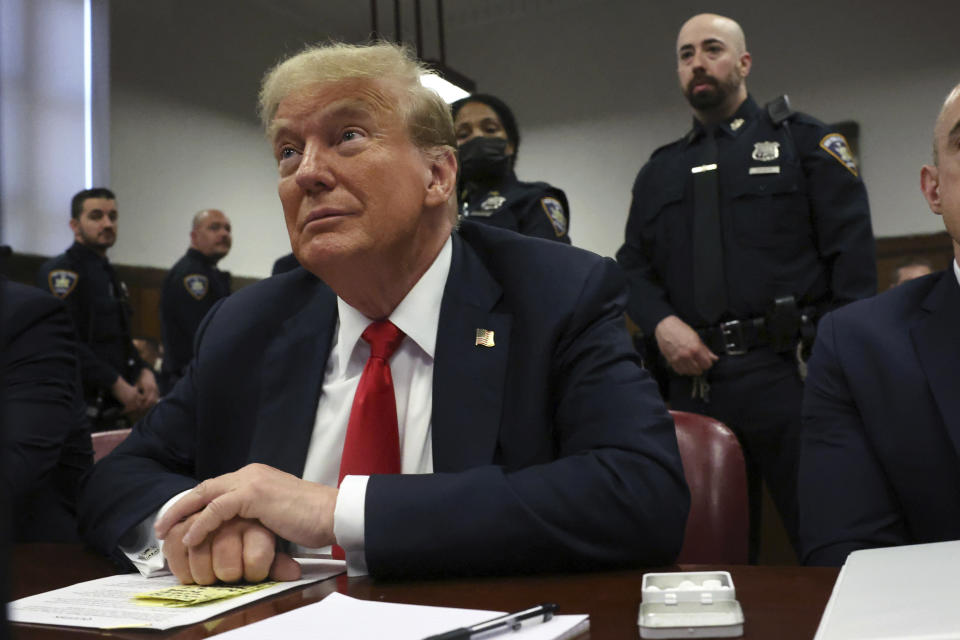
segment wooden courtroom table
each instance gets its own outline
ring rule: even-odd
[[[641,594],[642,570],[597,573],[389,582],[364,577],[347,579],[344,575],[270,597],[198,624],[165,631],[100,631],[76,628],[17,624],[13,626],[15,640],[34,640],[105,635],[113,638],[147,640],[204,638],[321,600],[334,591],[362,599],[417,604],[512,611],[543,602],[557,602],[561,614],[587,613],[590,617],[590,633],[580,637],[594,640],[639,639],[637,617]],[[730,570],[745,617],[744,639],[812,639],[837,576],[838,569],[798,567],[682,565],[659,570]],[[32,544],[15,546],[11,592],[15,599],[114,573],[111,562],[77,545]]]

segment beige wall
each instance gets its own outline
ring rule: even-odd
[[[852,119],[861,124],[861,157],[878,237],[939,231],[942,222],[926,210],[917,188],[919,165],[928,160],[930,129],[941,98],[960,77],[955,52],[960,3],[920,0],[906,6],[892,0],[788,3],[741,0],[675,7],[663,2],[631,0],[451,0],[446,2],[448,64],[475,79],[482,91],[498,94],[515,108],[523,136],[518,168],[521,178],[550,181],[566,191],[571,202],[573,243],[611,256],[621,242],[633,177],[655,148],[680,136],[689,125],[689,114],[676,87],[673,50],[676,29],[689,14],[708,6],[742,21],[755,62],[749,85],[760,102],[788,92],[795,107],[828,121]],[[233,218],[236,248],[223,264],[239,275],[266,276],[274,258],[288,251],[269,153],[254,118],[255,91],[261,75],[278,56],[330,34],[357,41],[369,32],[366,4],[347,0],[318,2],[250,0],[153,0],[149,3],[114,0],[111,7],[111,182],[121,201],[121,233],[112,255],[119,262],[167,267],[184,251],[188,216],[201,207],[220,206]]]
[[[795,107],[828,122],[852,119],[860,123],[862,171],[870,195],[875,232],[878,237],[942,231],[942,221],[928,211],[918,189],[920,165],[929,161],[932,124],[943,97],[960,79],[953,29],[960,19],[960,3],[932,0],[904,3],[892,0],[809,0],[803,3],[736,1],[682,4],[613,0],[587,3],[567,0],[548,16],[511,24],[457,25],[453,32],[458,46],[450,57],[453,65],[476,78],[482,90],[502,95],[515,109],[524,136],[518,170],[522,178],[547,180],[565,189],[571,202],[573,243],[611,256],[621,243],[633,178],[654,149],[681,136],[690,127],[690,114],[676,84],[674,51],[676,31],[686,18],[699,11],[722,12],[742,22],[754,63],[748,86],[760,103],[786,92]],[[485,49],[482,61],[468,52]]]

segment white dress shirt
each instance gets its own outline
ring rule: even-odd
[[[390,361],[397,411],[402,473],[431,473],[433,469],[431,427],[433,367],[441,301],[452,259],[452,241],[449,237],[435,261],[391,314],[389,320],[406,335]],[[321,395],[302,479],[331,486],[337,485],[343,447],[354,396],[370,352],[369,346],[360,336],[372,321],[338,297],[338,327],[327,363]],[[346,476],[341,484],[336,504],[334,522],[336,540],[345,552],[349,575],[366,575],[364,547],[364,510],[367,476]]]
[[[391,314],[388,319],[406,335],[389,362],[394,384],[401,456],[401,473],[431,473],[433,469],[431,428],[433,368],[441,302],[452,260],[452,239],[448,238],[434,262]],[[372,321],[338,297],[338,324],[327,361],[322,389],[302,478],[309,481],[336,487],[345,437],[354,396],[370,352],[369,345],[360,338],[362,333]],[[345,551],[349,576],[367,574],[364,548],[364,505],[368,476],[346,476],[342,482],[335,507],[334,532],[337,542]],[[155,515],[144,520],[130,538],[121,541],[121,549],[145,577],[168,572],[161,545],[153,534],[153,523],[186,492],[168,500]],[[329,552],[330,548],[310,549],[294,545],[293,551]]]
[[[958,281],[958,284],[960,284],[960,265],[958,265],[958,263],[956,259],[953,262],[953,269],[956,277]]]

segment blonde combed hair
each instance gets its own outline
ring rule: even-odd
[[[420,85],[420,75],[429,70],[413,56],[407,48],[391,43],[379,42],[367,45],[356,45],[334,42],[326,44],[309,46],[297,54],[281,62],[266,73],[262,82],[259,97],[259,115],[265,129],[269,133],[279,105],[288,95],[311,86],[354,80],[377,80],[398,88],[398,103],[395,107],[406,123],[411,140],[416,146],[428,152],[439,147],[456,148],[456,139],[449,107],[436,92]]]

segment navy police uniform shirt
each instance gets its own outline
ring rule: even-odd
[[[460,209],[462,214],[472,220],[515,231],[524,235],[560,241],[569,244],[569,207],[564,192],[544,182],[520,182],[511,170],[501,183],[490,188],[468,185],[460,194]]]
[[[214,267],[216,263],[196,249],[190,248],[165,276],[161,297],[161,314],[164,350],[163,371],[177,378],[182,376],[193,355],[193,341],[196,331],[207,312],[221,299],[230,294],[231,275]]]
[[[110,403],[112,396],[108,391],[119,375],[133,385],[144,365],[132,343],[130,332],[130,320],[132,313],[125,286],[118,278],[108,259],[85,246],[75,242],[67,251],[45,262],[38,272],[37,285],[63,300],[71,315],[79,341],[78,351],[85,398],[88,405],[95,405],[99,395]]]
[[[823,311],[876,293],[875,252],[866,191],[844,137],[817,120],[802,113],[793,113],[779,125],[749,96],[734,115],[717,130],[719,197],[728,308],[720,320],[761,317],[778,297],[793,295],[800,307],[814,306]],[[695,309],[693,295],[693,236],[694,190],[691,169],[699,164],[705,133],[697,121],[691,133],[655,152],[636,178],[623,247],[616,258],[627,274],[630,288],[629,315],[648,336],[667,315],[675,314],[692,326],[701,327],[707,324]]]

